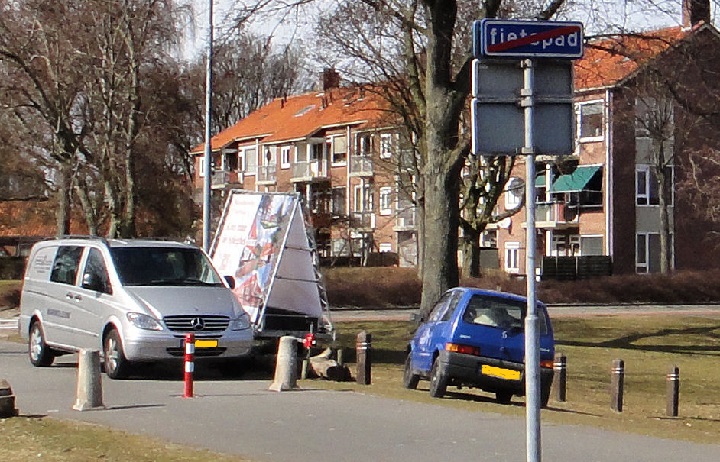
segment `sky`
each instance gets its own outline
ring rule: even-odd
[[[678,25],[681,23],[681,0],[567,0],[571,6],[567,12],[556,19],[579,21],[584,22],[586,35],[608,32],[610,23],[614,32],[645,30]],[[251,30],[266,35],[273,34],[275,41],[281,43],[302,38],[302,30],[311,30],[312,12],[307,12],[302,15],[288,18],[282,24],[277,16],[252,25]],[[183,53],[187,58],[205,53],[207,42],[207,13],[210,0],[189,0],[195,12],[195,34],[189,34]],[[231,8],[238,3],[253,3],[253,0],[212,0],[216,39],[227,24],[226,19]],[[320,4],[336,0],[317,0]],[[714,1],[711,9],[714,16]]]

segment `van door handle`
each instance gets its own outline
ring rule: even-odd
[[[70,300],[73,300],[78,301],[82,300],[82,297],[79,295],[74,294],[70,292],[69,292],[67,293],[66,294],[66,298]]]

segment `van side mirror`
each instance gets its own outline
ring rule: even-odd
[[[227,275],[223,277],[224,278],[228,285],[230,289],[234,289],[235,287],[235,279],[233,276]]]

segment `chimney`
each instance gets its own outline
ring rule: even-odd
[[[340,74],[333,68],[327,68],[323,70],[322,77],[322,90],[326,91],[333,88],[339,88],[340,84]]]
[[[710,23],[710,0],[683,0],[682,5],[682,23],[683,27],[692,27],[702,21],[706,23]]]

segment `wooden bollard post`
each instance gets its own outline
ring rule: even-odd
[[[566,402],[567,367],[567,357],[563,354],[558,354],[555,359],[553,365],[554,376],[555,392],[555,399],[559,402]]]
[[[666,416],[677,417],[679,408],[679,389],[680,385],[679,368],[676,366],[672,366],[666,377],[667,386],[666,387]]]
[[[371,384],[371,334],[364,331],[361,331],[357,336],[356,348],[357,364],[356,382],[360,384],[367,385]]]
[[[623,404],[624,380],[624,361],[619,359],[614,361],[613,359],[611,373],[611,385],[610,389],[611,399],[611,409],[618,412],[622,412]]]

